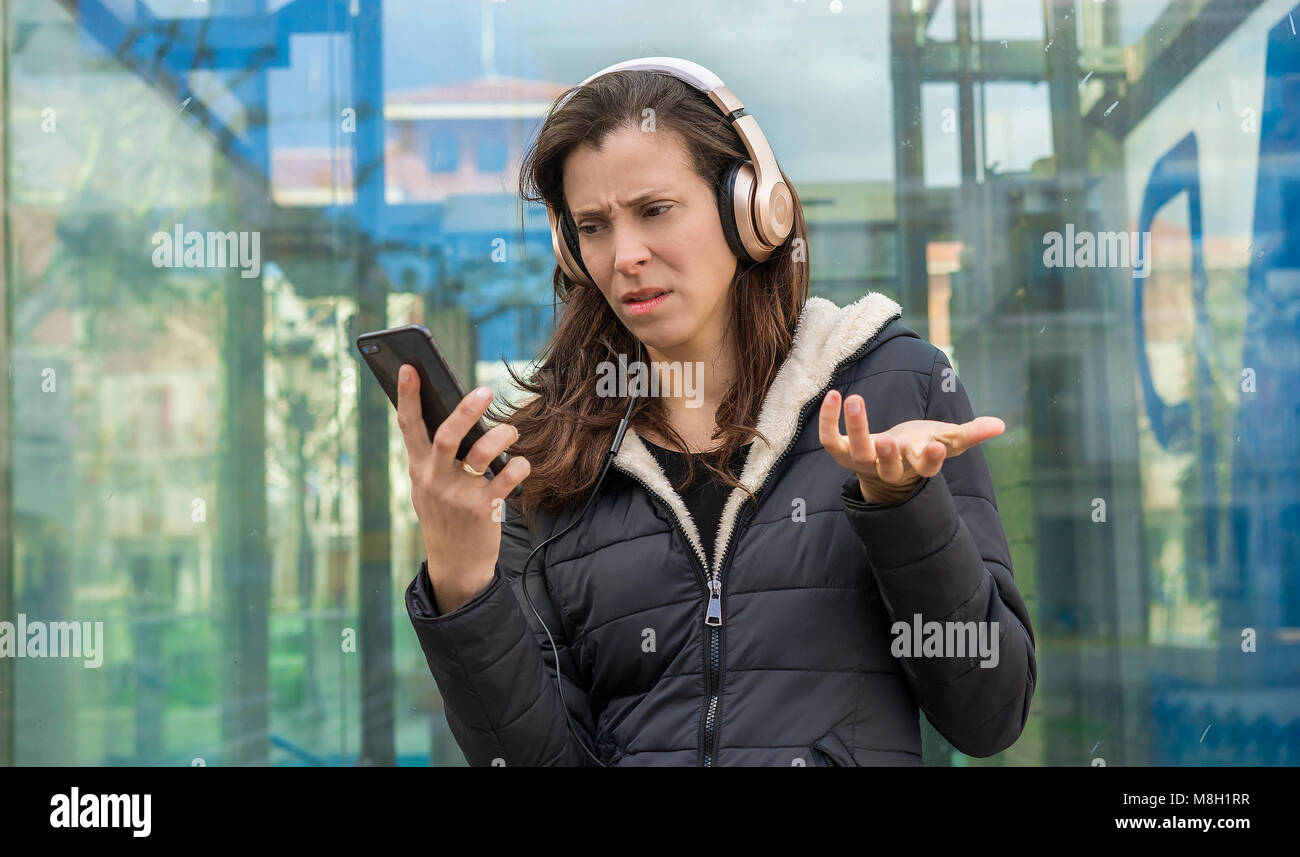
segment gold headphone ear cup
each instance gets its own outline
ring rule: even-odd
[[[558,217],[548,207],[548,216],[551,228],[553,250],[562,272],[571,280],[583,285],[594,285],[582,262],[577,239],[570,229],[567,216]]]
[[[768,215],[766,221],[758,219],[758,214],[764,207],[756,204],[756,222],[768,246],[779,247],[784,244],[793,230],[794,222],[793,200],[787,185],[782,181],[775,185],[770,192],[770,201],[767,207]]]
[[[717,194],[717,201],[721,225],[728,245],[740,261],[746,264],[751,264],[755,262],[744,245],[737,230],[735,196],[735,179],[744,161],[736,161],[725,170],[720,180],[720,188]]]
[[[755,227],[755,211],[754,196],[757,182],[755,170],[751,161],[743,161],[734,170],[734,178],[732,182],[732,209],[738,238],[752,262],[763,262],[771,256],[775,248],[766,244],[759,236]]]
[[[586,271],[581,259],[580,244],[567,215],[561,221],[562,234],[569,252],[570,258],[574,262],[575,274],[571,278],[584,283],[590,284],[590,278]]]

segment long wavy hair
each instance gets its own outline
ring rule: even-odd
[[[514,385],[529,395],[517,406],[493,404],[487,419],[514,424],[520,436],[508,452],[528,458],[532,471],[520,487],[519,508],[527,520],[539,509],[558,510],[584,498],[593,487],[628,402],[622,398],[597,396],[598,366],[605,360],[617,365],[620,354],[635,359],[640,344],[617,316],[599,289],[569,280],[557,264],[553,276],[557,320],[552,337],[540,353],[529,376],[522,377],[506,364]],[[523,156],[519,180],[520,200],[543,203],[554,211],[569,213],[563,191],[563,163],[570,152],[583,142],[599,149],[608,135],[625,127],[639,128],[646,109],[653,109],[657,127],[678,134],[688,150],[693,170],[722,198],[722,174],[731,163],[749,157],[739,137],[706,95],[672,76],[644,71],[617,71],[571,89],[555,100],[538,134]],[[762,401],[793,343],[798,318],[810,289],[806,223],[797,192],[787,177],[793,201],[794,224],[789,238],[769,259],[754,265],[739,264],[728,290],[731,311],[726,335],[736,367],[736,379],[718,406],[713,440],[721,442],[710,451],[689,455],[688,482],[697,462],[719,476],[729,489],[740,485],[728,462],[754,437]],[[658,397],[639,396],[630,423],[639,432],[649,428],[684,454],[691,450],[669,423],[666,404]]]

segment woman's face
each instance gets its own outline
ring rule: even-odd
[[[728,290],[739,262],[725,241],[713,190],[693,171],[683,139],[676,132],[665,130],[644,132],[633,126],[610,133],[599,150],[585,143],[573,149],[564,162],[564,192],[576,224],[583,263],[623,324],[648,347],[658,350],[711,351],[722,341],[728,316]],[[638,305],[629,298],[657,292],[667,293]]]

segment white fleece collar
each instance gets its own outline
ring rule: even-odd
[[[821,297],[808,297],[800,314],[790,353],[778,371],[761,406],[757,429],[771,440],[771,446],[756,436],[750,449],[739,481],[753,493],[762,485],[781,453],[794,440],[799,412],[805,404],[830,383],[833,369],[879,332],[892,319],[902,314],[900,305],[881,293],[871,292],[844,309]],[[703,567],[709,567],[698,530],[684,502],[634,429],[629,426],[614,461],[615,466],[642,481],[675,512]],[[723,509],[713,557],[722,560],[722,545],[727,545],[746,494],[735,487]],[[713,571],[721,573],[716,564]]]

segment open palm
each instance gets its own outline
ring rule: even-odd
[[[844,403],[847,436],[839,433],[840,393],[832,389],[823,400],[819,417],[819,437],[823,446],[839,464],[857,475],[864,499],[868,503],[893,503],[908,497],[919,481],[938,474],[945,460],[958,455],[1005,430],[1005,423],[997,417],[980,416],[962,424],[923,419],[903,422],[885,431],[872,434],[869,430],[865,402],[859,394],[850,395]]]

